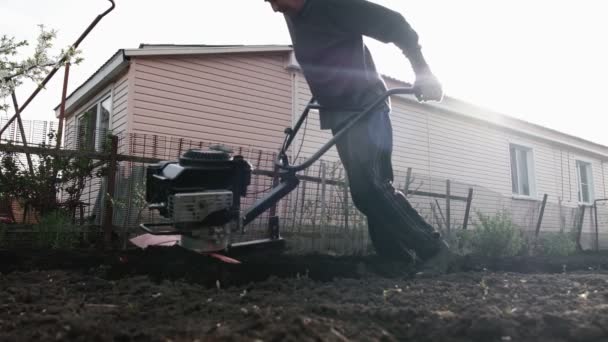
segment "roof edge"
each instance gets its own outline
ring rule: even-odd
[[[125,49],[125,54],[127,57],[138,56],[136,57],[147,56],[176,55],[202,55],[213,54],[236,53],[252,53],[259,52],[263,53],[272,52],[288,52],[292,51],[292,47],[288,45],[276,45],[244,46],[174,46],[167,46],[160,45],[156,46],[146,46],[145,48],[133,49]]]
[[[66,98],[65,108],[65,112],[69,113],[88,100],[89,95],[98,91],[129,66],[129,58],[124,54],[124,50],[120,49],[111,57],[90,77],[85,81]],[[57,119],[60,113],[58,111],[61,105],[61,103],[54,108]]]

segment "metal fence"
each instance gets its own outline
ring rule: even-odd
[[[509,212],[514,223],[528,234],[534,234],[541,219],[540,235],[560,231],[575,231],[581,222],[586,224],[581,234],[581,243],[584,248],[594,248],[598,242],[600,248],[608,248],[607,237],[604,233],[597,235],[593,230],[592,208],[588,208],[582,222],[579,216],[581,209],[577,207],[569,207],[553,202],[547,202],[541,217],[542,202],[513,199],[483,187],[445,179],[433,178],[410,169],[395,170],[395,187],[406,193],[409,200],[427,221],[446,233],[466,227],[473,230],[478,221],[478,214],[493,215],[501,211]],[[275,209],[281,221],[281,230],[294,250],[342,254],[366,253],[371,249],[365,217],[355,208],[351,198],[344,170],[340,162],[322,160],[300,173],[301,183],[293,192],[278,203]],[[140,221],[157,221],[162,219],[146,209],[142,199],[144,186],[145,163],[133,162],[121,162],[117,176],[116,193],[117,202],[126,205],[115,209],[114,224],[122,228],[129,234],[135,234]],[[180,138],[138,134],[131,134],[120,138],[119,151],[131,156],[169,160],[174,160],[188,149],[209,147],[218,144],[213,142],[196,141]],[[255,168],[249,195],[242,203],[244,209],[272,188],[275,153],[251,148],[224,145],[236,154],[243,155]],[[265,213],[248,226],[247,232],[241,239],[259,238],[266,235],[269,215]],[[95,203],[90,209],[96,212],[103,209],[103,196],[97,196]],[[602,224],[598,219],[599,231],[603,232]],[[599,217],[604,218],[603,211],[598,210]],[[95,185],[104,187],[103,180]],[[465,222],[469,197],[468,218]],[[89,196],[97,192],[91,189]],[[96,217],[104,217],[101,212]]]
[[[57,127],[57,122],[52,121],[34,120],[23,120],[24,131],[28,144],[39,145],[49,142],[49,133],[56,131]],[[22,137],[18,125],[18,121],[14,120],[0,137],[0,143],[14,142],[18,144],[22,142]],[[0,116],[0,128],[4,127],[8,120],[9,119]]]
[[[464,228],[473,229],[478,222],[477,214],[492,215],[504,210],[509,212],[514,223],[528,234],[544,234],[560,231],[574,231],[582,227],[580,244],[585,248],[608,248],[608,201],[599,201],[596,208],[568,207],[552,199],[543,206],[543,202],[514,199],[485,188],[452,180],[434,178],[417,173],[415,169],[395,170],[394,186],[406,193],[409,200],[427,221],[445,232],[449,232]],[[287,196],[272,209],[281,219],[281,234],[287,238],[292,249],[298,251],[344,254],[357,254],[370,252],[370,245],[365,218],[353,205],[343,167],[339,162],[321,160],[299,174],[301,181],[299,187]],[[139,233],[137,226],[143,221],[156,222],[163,220],[156,213],[148,210],[145,204],[145,169],[148,164],[143,159],[175,160],[188,149],[210,147],[219,143],[143,134],[127,134],[118,136],[116,152],[127,159],[117,163],[113,193],[112,222],[120,235],[126,238]],[[224,146],[250,162],[255,169],[247,198],[241,203],[245,209],[273,186],[275,152],[239,146]],[[91,225],[101,225],[106,209],[106,197],[108,192],[108,177],[94,177],[88,181],[81,199],[82,204],[75,213],[76,221]],[[105,132],[97,132],[95,144],[85,143],[75,127],[65,127],[65,149],[73,149],[85,147],[94,151],[102,149],[107,142]],[[236,237],[243,240],[267,236],[269,213],[265,213],[248,225],[247,233]],[[40,145],[46,142],[33,140],[29,145]]]

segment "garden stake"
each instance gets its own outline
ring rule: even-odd
[[[542,221],[544,214],[545,208],[547,201],[548,195],[546,194],[544,194],[543,200],[541,206],[541,208],[538,221],[537,224],[535,234],[535,238],[537,241],[540,232]]]

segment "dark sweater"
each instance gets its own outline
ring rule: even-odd
[[[321,129],[334,128],[346,118],[372,102],[387,89],[376,69],[371,55],[363,40],[364,35],[386,43],[393,43],[400,48],[410,60],[416,73],[426,67],[418,42],[418,36],[401,14],[376,4],[363,0],[307,0],[302,10],[296,16],[286,16],[294,47],[295,55],[302,69],[313,95],[322,106],[328,108],[320,111]],[[386,101],[386,106],[390,106],[390,102]]]

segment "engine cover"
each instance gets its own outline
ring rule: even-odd
[[[208,218],[210,214],[222,211],[230,212],[233,202],[233,192],[226,190],[221,191],[207,191],[191,193],[179,193],[168,196],[168,209],[169,217],[176,223],[203,222]]]
[[[251,179],[252,166],[240,156],[231,157],[228,153],[222,151],[194,149],[188,151],[177,161],[165,161],[148,166],[146,170],[146,199],[150,208],[158,211],[161,216],[172,220],[176,228],[197,226],[198,227],[223,225],[239,217],[240,209],[240,198],[246,196]]]

